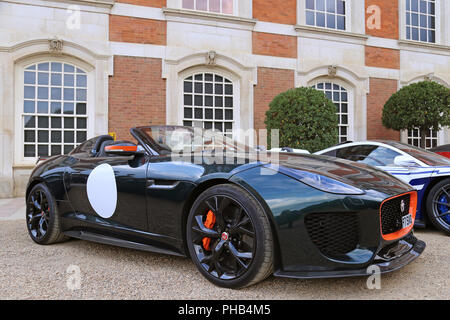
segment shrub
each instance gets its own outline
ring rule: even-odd
[[[418,128],[421,134],[421,147],[425,149],[425,138],[430,129],[438,131],[444,126],[450,126],[450,89],[435,82],[429,81],[424,81],[406,86],[391,96],[384,106],[382,119],[384,127],[398,131],[403,130],[412,130]]]
[[[280,147],[287,147],[305,149],[311,152],[315,152],[331,146],[338,142],[338,117],[336,114],[336,106],[321,92],[312,88],[302,87],[289,90],[280,94],[271,102],[269,110],[266,113],[266,118],[265,123],[269,132],[274,129],[279,129],[280,137]]]

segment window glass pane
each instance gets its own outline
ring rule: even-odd
[[[87,119],[85,118],[77,118],[77,129],[86,129],[87,127]]]
[[[51,62],[51,70],[55,72],[61,72],[62,70],[62,63],[57,62],[53,62],[52,64]]]
[[[222,1],[218,0],[209,0],[209,11],[214,12],[220,13],[221,12],[220,3]]]
[[[56,88],[52,87],[51,90],[51,99],[54,100],[61,100],[62,96],[61,95],[61,88]]]
[[[87,93],[86,89],[77,89],[76,94],[77,96],[76,97],[77,101],[86,101],[87,99]]]
[[[40,113],[48,113],[48,102],[46,101],[38,101],[38,108],[37,112]]]
[[[337,29],[341,30],[345,30],[345,16],[337,16]]]
[[[182,7],[186,9],[194,9],[194,0],[183,0],[182,3]]]
[[[222,13],[227,14],[233,14],[233,0],[222,0]]]
[[[49,118],[47,117],[38,117],[38,128],[48,128],[49,126]]]
[[[74,143],[74,132],[72,131],[64,131],[64,143]]]
[[[49,73],[45,73],[39,72],[38,75],[38,84],[41,85],[48,85],[49,83]]]
[[[38,64],[38,70],[43,71],[49,71],[49,63],[42,63]]]
[[[334,30],[336,26],[335,23],[335,15],[329,14],[327,14],[327,27],[329,28],[333,28]]]
[[[35,142],[35,131],[33,130],[34,131],[29,130],[25,130],[24,141],[27,142]]]
[[[314,10],[315,8],[314,4],[315,0],[306,0],[306,9],[309,9]]]
[[[321,11],[325,11],[325,0],[316,0],[316,10]]]
[[[306,24],[309,25],[315,25],[315,19],[314,21],[315,13],[312,11],[306,11]]]
[[[61,146],[57,145],[52,145],[51,148],[51,156],[60,155],[61,153]]]
[[[76,108],[76,113],[79,115],[86,115],[86,103],[77,103],[76,106],[77,110]]]
[[[74,89],[72,88],[64,88],[64,100],[69,101],[73,101],[74,99]]]
[[[323,27],[325,27],[325,14],[323,13],[316,13],[316,26]]]
[[[60,117],[52,117],[51,120],[51,127],[54,128],[62,128],[62,118]]]
[[[36,74],[35,72],[27,72],[27,70],[24,74],[24,83],[27,84],[35,84],[35,80]]]
[[[207,11],[207,0],[196,0],[196,9],[199,10]]]
[[[35,103],[36,102],[32,101],[25,100],[24,103],[24,113],[34,113],[35,111]]]
[[[24,116],[24,127],[27,128],[35,128],[35,116]]]
[[[341,0],[337,0],[337,13],[341,15],[344,15],[345,13],[345,1]]]
[[[47,131],[40,131],[42,130],[38,131],[38,142],[49,142],[49,132]]]
[[[70,74],[64,74],[64,86],[74,86],[74,75]]]
[[[52,73],[51,78],[51,85],[60,86],[62,85],[62,75],[57,73]]]
[[[66,72],[73,73],[75,70],[74,66],[68,64],[64,64],[64,72]]]
[[[35,87],[29,86],[25,86],[24,89],[24,98],[27,99],[34,99],[35,97]]]
[[[77,75],[77,86],[80,87],[86,87],[87,85],[87,76],[85,75]]]
[[[65,102],[64,105],[64,114],[74,114],[74,103],[69,103]]]
[[[24,148],[24,157],[35,157],[35,146],[33,145],[25,145]]]
[[[336,3],[335,1],[337,0],[327,0],[326,2],[327,8],[327,12],[330,13],[335,13],[336,11]]]

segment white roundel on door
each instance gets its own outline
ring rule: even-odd
[[[103,218],[108,218],[112,217],[116,209],[117,201],[117,189],[115,177],[113,169],[109,164],[101,164],[92,171],[89,176],[87,182],[87,194],[90,204],[97,214]]]

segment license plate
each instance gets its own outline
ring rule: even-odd
[[[407,228],[411,226],[413,222],[412,214],[409,214],[402,217],[402,229]]]

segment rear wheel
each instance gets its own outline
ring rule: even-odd
[[[427,199],[427,210],[428,218],[436,228],[444,232],[448,235],[450,235],[450,178],[442,181],[437,184],[431,189]]]
[[[27,198],[26,209],[26,221],[29,234],[33,241],[39,244],[45,245],[64,241],[69,238],[60,232],[59,217],[57,213],[56,203],[48,188],[43,184],[38,184],[32,188]]]
[[[239,187],[227,184],[214,186],[202,193],[192,206],[187,223],[187,243],[191,258],[201,273],[210,281],[218,286],[230,288],[239,288],[251,285],[263,280],[273,272],[273,238],[268,218],[260,204],[249,194]]]

